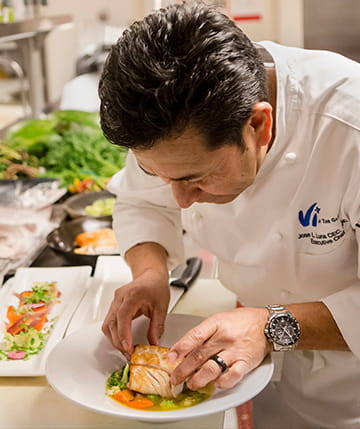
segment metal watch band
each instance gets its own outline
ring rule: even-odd
[[[266,307],[272,315],[273,314],[278,314],[282,312],[287,312],[287,311],[284,306],[276,304],[274,305],[266,305]]]

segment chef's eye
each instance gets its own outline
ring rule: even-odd
[[[156,174],[149,172],[142,167],[142,166],[138,164],[139,168],[146,174],[150,176],[157,176]]]
[[[189,183],[198,184],[196,185],[204,184],[206,180],[206,178],[204,177],[200,178],[196,178],[188,180]]]

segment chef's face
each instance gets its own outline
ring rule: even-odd
[[[251,118],[244,127],[243,138],[245,145],[245,149],[236,144],[226,145],[213,151],[207,149],[204,136],[196,130],[189,128],[179,137],[160,141],[150,149],[144,150],[133,150],[139,166],[146,174],[160,177],[164,182],[171,185],[174,197],[181,208],[188,208],[194,203],[209,203],[222,204],[230,202],[254,182],[256,174],[262,163],[266,153],[267,147],[271,139],[271,105],[270,114],[266,115],[263,111]],[[259,104],[269,105],[264,102]]]

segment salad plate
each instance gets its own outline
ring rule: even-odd
[[[205,416],[233,408],[247,401],[257,395],[269,382],[272,376],[274,368],[271,358],[266,358],[262,364],[244,377],[242,381],[231,389],[216,389],[212,396],[203,402],[188,408],[165,411],[148,411],[135,409],[127,407],[107,396],[105,392],[107,379],[113,372],[125,365],[126,359],[118,350],[114,349],[101,330],[101,321],[83,327],[68,335],[53,348],[48,357],[46,365],[46,374],[48,382],[59,393],[69,400],[95,412],[113,416],[141,421],[164,423]],[[180,314],[168,314],[165,326],[165,331],[161,340],[161,345],[169,347],[190,329],[201,322],[203,318],[196,316]],[[142,316],[132,322],[134,343],[147,344],[146,333],[148,325],[148,319]]]
[[[34,285],[44,282],[49,283],[55,283],[58,291],[58,297],[53,305],[48,315],[48,319],[44,326],[44,332],[48,329],[48,333],[45,337],[43,348],[37,353],[32,355],[27,359],[6,359],[6,353],[1,353],[0,368],[0,376],[43,376],[45,373],[45,365],[47,357],[51,350],[61,339],[64,335],[67,327],[85,292],[89,285],[91,270],[91,266],[81,266],[82,267],[38,268],[21,268],[17,269],[15,276],[7,281],[1,288],[0,317],[0,347],[3,351],[5,347],[5,338],[8,320],[7,319],[8,307],[12,305],[15,309],[19,304],[19,298],[20,294],[26,291],[30,291]]]

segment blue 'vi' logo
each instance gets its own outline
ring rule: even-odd
[[[301,209],[298,213],[298,218],[301,225],[305,227],[310,225],[310,221],[313,227],[317,227],[318,217],[318,212],[319,214],[321,208],[317,207],[317,203],[315,201],[308,209],[304,214],[302,210]]]

